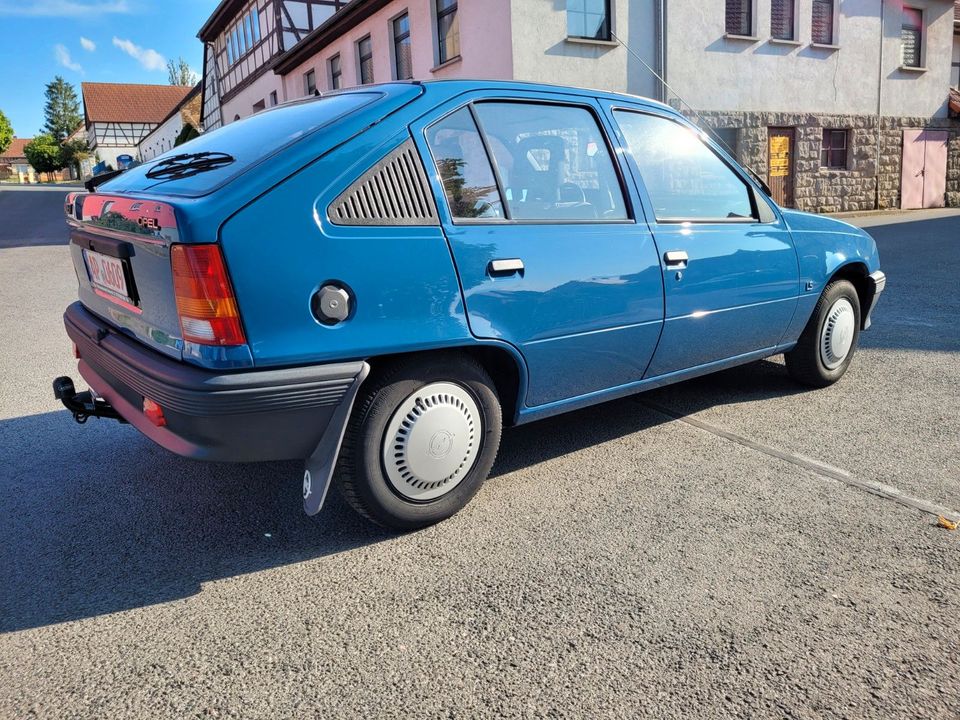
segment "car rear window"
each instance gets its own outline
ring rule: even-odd
[[[195,197],[207,194],[290,146],[382,97],[378,92],[351,92],[283,105],[254,115],[240,122],[234,122],[204,134],[130,170],[98,187],[98,192],[123,192],[140,191],[161,186],[164,194]]]

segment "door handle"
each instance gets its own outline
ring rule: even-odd
[[[502,277],[517,274],[523,275],[525,268],[523,261],[518,258],[511,258],[507,259],[494,259],[489,262],[487,268],[487,274],[492,277]]]
[[[680,250],[675,250],[673,251],[669,251],[664,254],[664,260],[666,265],[670,267],[685,267],[688,262],[688,256],[687,252]]]

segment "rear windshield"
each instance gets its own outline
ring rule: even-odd
[[[140,191],[161,186],[164,194],[194,197],[209,193],[289,146],[382,97],[382,92],[350,92],[280,106],[254,115],[240,122],[234,122],[200,136],[140,165],[133,168],[97,188],[98,192],[123,192]]]

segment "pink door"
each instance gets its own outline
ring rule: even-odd
[[[927,130],[923,132],[925,141],[924,146],[925,151],[923,181],[923,208],[944,207],[945,202],[948,135],[947,131],[935,131]]]
[[[922,130],[903,130],[902,170],[901,177],[901,209],[915,209],[923,207],[923,191],[925,150]]]
[[[907,209],[943,207],[946,187],[947,132],[928,130],[904,130],[901,181],[901,208]]]

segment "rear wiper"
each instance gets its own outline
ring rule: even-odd
[[[178,179],[192,176],[204,172],[220,168],[235,162],[235,158],[228,154],[219,152],[199,152],[197,153],[186,153],[173,156],[157,164],[146,173],[146,177],[150,179]]]

